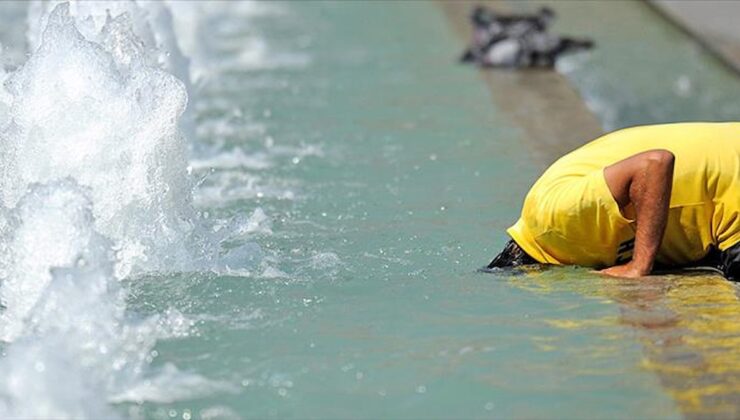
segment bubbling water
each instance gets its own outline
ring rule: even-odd
[[[0,264],[3,276],[0,298],[5,308],[0,317],[0,338],[8,342],[21,333],[25,320],[51,282],[53,276],[49,267],[70,267],[97,264],[102,275],[109,276],[112,266],[111,244],[94,230],[91,202],[83,190],[70,178],[45,185],[34,184],[13,211],[8,211],[4,220],[0,242],[5,257]]]
[[[126,291],[118,280],[152,273],[214,270],[219,268],[217,238],[198,218],[192,206],[192,186],[187,171],[187,144],[180,128],[188,99],[187,84],[170,74],[188,60],[174,60],[159,48],[174,40],[174,32],[160,29],[171,18],[161,5],[148,5],[146,10],[129,1],[104,3],[75,3],[37,2],[32,5],[29,41],[35,50],[24,65],[13,73],[0,73],[0,241],[0,340],[9,343],[0,364],[0,417],[115,417],[107,402],[142,401],[152,398],[162,402],[213,390],[230,391],[231,387],[167,365],[160,371],[149,370],[155,343],[162,338],[189,334],[194,324],[176,310],[141,319],[126,312]],[[259,247],[255,244],[250,255],[259,257]],[[157,389],[178,390],[165,395]]]
[[[30,185],[70,177],[90,189],[97,229],[115,242],[119,252],[116,274],[119,278],[136,273],[192,269],[194,257],[203,257],[203,238],[199,238],[191,203],[191,185],[187,176],[186,144],[178,128],[178,120],[187,104],[187,93],[182,81],[152,64],[145,46],[135,34],[128,13],[107,20],[96,37],[100,43],[89,41],[78,30],[66,4],[61,4],[51,13],[39,47],[20,70],[9,76],[6,85],[12,98],[8,105],[10,120],[0,129],[0,191],[0,200],[5,207],[14,207]]]
[[[85,396],[87,378],[76,376],[61,390],[54,383],[69,373],[69,364],[89,364],[96,359],[85,353],[96,352],[96,345],[106,341],[112,330],[120,327],[116,320],[121,318],[122,310],[117,282],[112,279],[113,262],[110,242],[94,230],[91,203],[85,191],[70,179],[44,185],[34,185],[13,210],[7,213],[4,220],[2,245],[10,257],[3,262],[4,279],[0,293],[5,309],[0,319],[1,337],[7,341],[17,339],[0,365],[1,412],[8,416],[48,417],[64,413],[71,416],[84,414],[108,414],[100,398],[93,406],[75,407],[75,400]],[[44,393],[54,396],[50,398],[37,398]]]
[[[125,15],[128,17],[130,29],[141,44],[150,64],[155,65],[172,74],[185,84],[186,89],[192,98],[194,91],[191,84],[190,61],[181,51],[174,29],[173,17],[168,7],[162,1],[143,1],[137,2],[133,0],[111,1],[91,0],[70,0],[68,11],[76,27],[87,40],[100,43],[103,30],[109,20]],[[35,51],[41,45],[43,29],[47,26],[49,17],[54,8],[64,2],[60,0],[34,0],[29,3],[27,19],[28,30],[26,35],[31,51]],[[189,104],[179,122],[186,136],[192,139],[195,133],[194,127],[193,106]]]
[[[194,392],[181,384],[196,384],[199,393],[214,390],[229,391],[228,385],[210,381],[197,375],[179,372],[174,366],[167,365],[162,373],[149,371],[148,366],[155,343],[160,338],[188,334],[193,325],[175,311],[137,321],[128,319],[125,310],[125,292],[113,275],[114,263],[112,242],[95,231],[92,205],[86,190],[70,179],[43,185],[33,185],[13,210],[6,212],[2,225],[3,241],[1,247],[10,251],[10,257],[2,267],[6,274],[0,293],[6,308],[0,319],[2,339],[14,342],[0,363],[0,413],[1,417],[46,418],[112,417],[116,414],[106,405],[106,401],[140,401],[158,397],[156,384],[163,389],[179,388],[182,395],[190,395]],[[135,392],[143,386],[147,387],[151,396]],[[169,394],[167,398],[176,399],[178,395]]]

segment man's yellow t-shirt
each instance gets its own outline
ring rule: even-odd
[[[682,265],[700,260],[713,247],[724,250],[740,241],[740,123],[678,123],[628,128],[605,135],[564,156],[553,164],[533,186],[525,199],[521,217],[507,232],[528,254],[541,263],[572,264],[595,267],[611,266],[629,261],[634,247],[635,223],[623,216],[606,184],[603,173],[604,168],[638,153],[655,149],[666,149],[675,155],[674,174],[667,227],[655,261],[667,265]]]

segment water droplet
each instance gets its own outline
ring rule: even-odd
[[[36,361],[34,365],[34,368],[37,372],[41,373],[45,371],[45,365],[44,363],[40,361]]]

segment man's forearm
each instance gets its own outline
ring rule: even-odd
[[[671,193],[673,169],[673,158],[646,159],[644,167],[635,174],[629,189],[630,199],[635,208],[636,218],[636,226],[635,247],[633,253],[632,264],[640,272],[647,274],[652,270],[655,258],[661,243],[666,226]]]
[[[608,268],[601,271],[606,274],[624,277],[635,277],[650,274],[663,237],[667,222],[673,177],[674,155],[666,150],[652,150],[638,154],[607,167],[604,171],[605,180],[621,211],[631,204],[634,208],[637,227],[632,261],[627,264]]]

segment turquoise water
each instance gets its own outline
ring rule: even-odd
[[[240,393],[175,404],[176,409],[199,410],[217,401],[239,413],[255,417],[373,417],[568,416],[597,412],[605,417],[621,415],[628,401],[636,414],[668,414],[674,410],[652,376],[639,369],[640,343],[613,338],[632,334],[628,327],[613,324],[591,336],[578,333],[565,337],[542,319],[616,317],[618,308],[600,299],[587,299],[566,289],[547,297],[529,292],[519,280],[475,273],[506,240],[500,232],[516,216],[520,198],[537,173],[519,142],[517,129],[498,117],[490,98],[472,70],[454,65],[453,59],[459,45],[435,6],[423,3],[287,4],[285,14],[252,20],[243,32],[258,33],[278,48],[311,56],[309,65],[246,71],[227,69],[204,88],[204,97],[223,100],[256,116],[265,131],[246,143],[248,150],[258,150],[266,135],[276,144],[298,148],[317,145],[323,156],[307,156],[294,165],[290,156],[280,157],[275,167],[257,171],[261,178],[274,184],[291,185],[296,199],[235,200],[218,210],[229,216],[259,206],[274,220],[273,233],[257,241],[274,254],[275,265],[287,278],[174,278],[164,288],[159,278],[131,285],[148,298],[132,301],[132,307],[159,300],[162,311],[187,283],[192,289],[184,293],[183,312],[207,313],[219,319],[197,325],[199,336],[161,346],[159,361],[175,360],[177,364],[206,355],[215,360],[191,362],[200,370],[241,385]],[[590,277],[584,272],[568,270],[547,275],[561,279]],[[238,134],[224,138],[225,148],[245,144]],[[608,355],[592,356],[592,348],[609,347]],[[308,46],[291,45],[305,35]],[[556,339],[555,351],[541,350]],[[224,41],[213,39],[213,49]]]
[[[239,220],[244,234],[230,237],[221,253],[229,256],[227,268],[162,274],[152,273],[123,279],[128,318],[139,319],[177,312],[186,332],[160,338],[147,354],[147,370],[166,373],[172,369],[197,375],[162,383],[146,379],[125,398],[108,394],[106,403],[122,416],[153,418],[570,418],[679,417],[683,414],[737,416],[740,355],[735,350],[740,331],[735,325],[740,310],[734,286],[716,277],[659,277],[645,283],[604,279],[584,269],[568,268],[489,274],[477,273],[507,240],[502,231],[516,219],[520,204],[539,167],[522,144],[522,130],[504,119],[475,70],[453,62],[462,45],[434,3],[402,2],[176,3],[171,4],[181,45],[192,60],[197,137],[191,142],[190,167],[195,181],[194,204],[202,218],[216,223]],[[635,120],[618,113],[617,126]],[[648,95],[638,103],[646,107],[654,98]],[[51,396],[32,396],[42,403]]]

